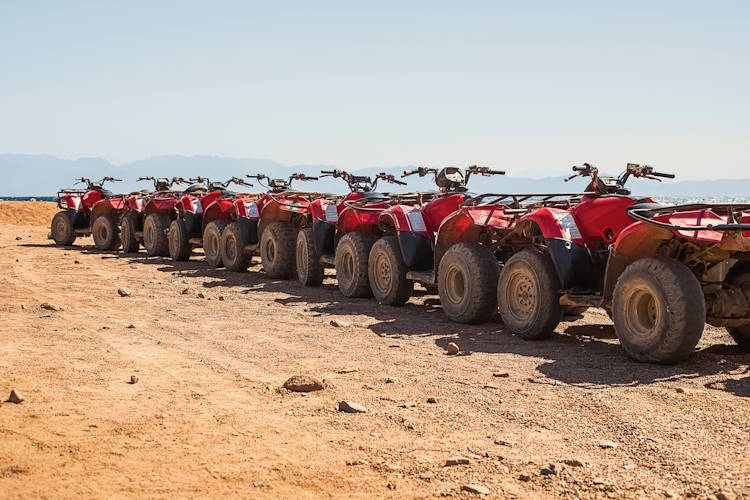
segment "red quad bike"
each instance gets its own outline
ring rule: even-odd
[[[87,184],[87,189],[64,189],[58,192],[57,205],[62,210],[54,216],[51,225],[51,235],[56,244],[63,246],[72,245],[77,237],[93,235],[96,248],[102,250],[113,250],[119,247],[120,243],[118,220],[118,215],[122,208],[122,200],[103,188],[104,182],[116,182],[121,180],[110,177],[105,177],[98,182],[94,182],[87,178],[81,178],[75,184]]]
[[[232,215],[234,219],[222,236],[221,250],[223,262],[228,269],[234,271],[247,270],[252,254],[259,250],[264,271],[270,278],[289,279],[296,270],[296,257],[295,252],[297,231],[312,224],[310,205],[315,199],[335,196],[329,194],[313,192],[304,192],[291,189],[292,181],[302,181],[317,180],[317,177],[309,177],[301,173],[294,173],[287,179],[270,179],[262,174],[252,176],[260,182],[268,181],[266,186],[269,190],[255,202],[238,204],[233,207]]]
[[[325,266],[335,266],[339,289],[346,297],[365,297],[371,295],[368,277],[368,255],[373,244],[382,234],[378,227],[378,217],[381,212],[393,204],[395,199],[402,200],[409,195],[392,196],[375,192],[379,180],[401,185],[407,185],[392,175],[380,173],[373,178],[366,176],[356,176],[344,171],[322,171],[321,177],[341,178],[348,184],[350,191],[345,197],[337,199],[320,198],[312,202],[310,208],[313,223],[302,228],[297,232],[296,249],[296,263],[298,280],[304,285],[313,286],[322,284]],[[411,201],[417,201],[412,194]]]
[[[226,226],[231,220],[231,210],[234,200],[239,197],[256,197],[256,194],[239,194],[226,189],[231,184],[253,186],[242,179],[234,177],[225,182],[212,182],[206,178],[201,177],[191,180],[203,184],[197,184],[204,189],[197,188],[190,192],[186,192],[180,199],[176,207],[177,217],[171,222],[168,238],[168,252],[174,261],[188,261],[194,247],[203,247],[206,261],[212,266],[217,267],[222,265],[220,248],[221,242],[221,236]]]
[[[154,181],[154,191],[145,190],[131,193],[123,197],[124,201],[123,211],[120,223],[122,246],[123,253],[137,253],[141,244],[146,248],[147,254],[151,256],[159,254],[158,239],[154,235],[155,231],[153,229],[158,221],[149,222],[149,237],[147,245],[144,236],[144,229],[145,221],[151,214],[165,214],[170,219],[180,192],[171,190],[172,185],[185,183],[181,177],[174,177],[170,180],[166,178],[140,177],[136,181]]]
[[[386,235],[374,244],[370,252],[368,269],[371,288],[375,298],[379,303],[397,306],[405,304],[412,294],[414,282],[419,282],[432,289],[438,284],[435,273],[441,254],[435,252],[435,242],[442,223],[459,208],[460,204],[467,198],[467,183],[472,175],[504,175],[503,171],[492,170],[486,167],[470,166],[463,172],[460,168],[450,167],[439,170],[432,168],[420,168],[404,173],[404,177],[415,174],[422,176],[433,174],[440,191],[428,203],[416,205],[395,205],[385,210],[378,216],[379,229]],[[461,257],[472,267],[487,261],[488,257],[472,246],[461,253]],[[464,312],[465,322],[479,322],[487,315],[484,307],[474,305],[474,311]]]
[[[542,207],[519,218],[513,230],[494,241],[498,253],[511,253],[500,274],[497,290],[499,311],[507,328],[524,338],[533,339],[548,337],[560,321],[562,307],[602,307],[612,314],[616,333],[625,352],[639,362],[673,363],[690,356],[701,337],[705,323],[726,327],[740,346],[750,349],[750,204],[697,204],[674,206],[659,205],[651,200],[632,197],[624,185],[630,177],[660,180],[674,175],[655,172],[651,166],[628,164],[625,172],[617,178],[600,177],[595,166],[574,167],[575,174],[593,178],[580,201],[565,211]]]

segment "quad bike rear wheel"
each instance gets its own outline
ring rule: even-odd
[[[247,243],[237,222],[231,222],[223,231],[221,237],[221,249],[220,247],[222,261],[227,270],[235,272],[241,272],[247,270],[251,261],[251,257],[245,249]]]
[[[119,248],[121,242],[115,217],[111,215],[100,215],[94,222],[92,229],[92,234],[95,247],[99,250],[115,250]]]
[[[732,269],[726,279],[727,283],[742,288],[746,294],[750,291],[750,264],[739,268],[736,264],[737,270]],[[750,325],[735,327],[727,327],[728,332],[736,343],[743,351],[750,352]]]
[[[407,268],[403,260],[396,236],[390,235],[378,239],[373,245],[369,255],[368,268],[369,281],[373,296],[379,303],[394,306],[400,306],[405,304],[412,295],[414,282],[406,278]]]
[[[167,234],[170,224],[170,216],[164,213],[152,213],[147,216],[144,222],[143,234],[144,246],[148,256],[169,256],[169,243]]]
[[[688,357],[694,350],[703,332],[706,315],[705,301],[699,281],[685,265],[676,260],[658,257],[651,257],[638,260],[628,266],[619,277],[614,290],[612,309],[616,333],[623,348],[629,356],[639,361],[666,364],[680,361]]]
[[[298,281],[302,284],[308,286],[317,286],[322,284],[324,273],[324,267],[316,253],[314,247],[313,230],[310,226],[300,230],[297,235],[296,246],[296,264]]]
[[[138,226],[138,213],[131,212],[126,214],[121,218],[120,231],[120,235],[122,246],[122,253],[137,253],[139,249],[140,244],[135,234]]]
[[[529,248],[520,251],[508,259],[500,274],[497,290],[497,298],[498,308],[503,322],[508,329],[523,339],[532,340],[547,338],[551,336],[561,319],[562,310],[559,301],[560,283],[550,256],[545,252],[535,249]]]
[[[223,220],[216,220],[209,223],[206,227],[203,234],[203,247],[206,261],[212,266],[217,267],[221,267],[223,264],[221,257],[221,236],[228,223]]]
[[[488,248],[478,243],[471,242],[455,244],[446,251],[440,262],[438,276],[438,291],[443,311],[450,320],[455,322],[473,324],[481,323],[489,320],[497,312],[497,300],[496,289],[498,281],[499,270],[497,260]]]
[[[184,220],[178,217],[171,222],[168,237],[169,254],[173,261],[181,262],[188,261],[192,252],[192,247],[189,242],[189,238],[187,226]]]
[[[368,276],[368,262],[369,254],[375,240],[374,235],[368,233],[352,232],[345,235],[341,238],[336,248],[335,265],[338,286],[342,294],[347,297],[369,297],[372,293]]]
[[[289,222],[281,221],[276,221],[269,224],[262,233],[260,248],[261,259],[264,270],[269,277],[277,279],[286,279],[292,276],[295,271],[296,258],[295,254],[296,240],[296,232],[293,226]]]
[[[67,246],[72,245],[76,238],[74,229],[73,220],[70,214],[66,211],[60,211],[52,218],[51,229],[52,237],[56,245],[61,246]]]

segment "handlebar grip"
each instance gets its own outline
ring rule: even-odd
[[[304,180],[317,180],[320,179],[316,176],[306,176],[305,175]]]
[[[418,168],[417,170],[406,171],[406,169],[402,175],[402,177],[403,177],[415,174],[419,172]]]
[[[505,175],[506,173],[505,171],[495,170],[491,170],[487,173],[494,175]]]
[[[665,173],[655,172],[651,172],[650,176],[651,175],[657,177],[659,177],[673,179],[676,177],[675,174]]]
[[[407,185],[407,183],[405,182],[394,179],[395,180],[389,181],[391,182],[398,185]]]
[[[585,169],[585,167],[572,166],[572,170],[577,172],[584,171]]]
[[[334,171],[321,170],[321,174],[333,175],[334,173]]]

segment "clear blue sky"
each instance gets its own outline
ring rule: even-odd
[[[267,158],[289,164],[325,163],[350,168],[404,164],[485,164],[523,175],[561,174],[575,162],[594,161],[613,171],[628,161],[645,162],[679,173],[681,179],[750,176],[750,1],[628,1],[353,2],[23,1],[0,2],[0,153],[47,153],[66,158],[96,155],[119,163],[161,154],[213,154],[225,156]]]

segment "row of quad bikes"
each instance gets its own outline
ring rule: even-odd
[[[261,174],[251,176],[268,189],[265,193],[238,193],[227,190],[229,184],[253,186],[237,176],[224,183],[196,177],[185,190],[172,189],[184,179],[140,178],[154,182],[154,190],[115,196],[102,187],[111,177],[95,182],[81,178],[87,189],[61,191],[57,203],[62,209],[52,221],[52,236],[58,245],[71,245],[78,236],[93,235],[96,248],[134,253],[143,245],[149,256],[168,256],[177,261],[189,260],[195,247],[202,247],[207,263],[234,271],[247,271],[253,255],[259,254],[267,276],[277,279],[296,278],[306,286],[321,285],[326,267],[334,267],[339,288],[346,297],[374,297],[379,303],[395,306],[406,304],[417,282],[438,292],[444,313],[455,322],[480,323],[499,313],[506,328],[524,339],[548,338],[561,320],[579,317],[589,307],[603,307],[611,317],[623,350],[638,361],[672,364],[692,354],[706,324],[725,327],[740,347],[750,351],[750,204],[699,204],[668,206],[633,196],[625,186],[629,178],[674,178],[645,165],[629,164],[620,177],[602,177],[594,166],[573,166],[574,175],[592,179],[583,193],[468,194],[467,184],[472,175],[499,175],[505,173],[482,167],[432,169],[420,167],[403,175],[433,176],[439,191],[390,195],[376,191],[379,181],[403,185],[403,181],[383,173],[371,178],[336,170],[321,173],[347,182],[350,192],[344,196],[292,189],[292,182],[318,179],[295,173],[288,179],[271,179]]]

